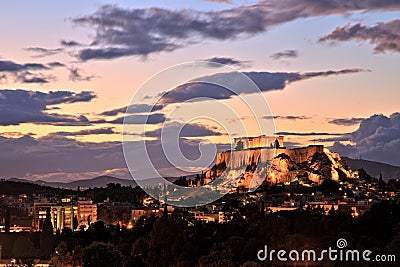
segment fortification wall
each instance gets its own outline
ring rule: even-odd
[[[232,151],[228,151],[217,154],[216,163],[218,165],[222,163],[225,163],[227,167],[234,169],[239,167],[253,164],[257,164],[259,162],[266,162],[267,160],[271,160],[275,157],[283,153],[287,155],[294,161],[297,163],[305,162],[308,158],[313,156],[316,152],[323,153],[324,146],[320,145],[312,145],[307,147],[291,149],[283,148],[279,148],[275,149],[271,148],[264,148],[248,150]]]

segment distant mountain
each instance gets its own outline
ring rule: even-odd
[[[383,163],[366,160],[360,159],[354,159],[346,157],[342,157],[347,163],[352,170],[360,169],[362,168],[369,174],[373,177],[378,178],[379,178],[380,174],[381,172],[382,176],[385,181],[392,179],[400,178],[400,167],[387,164]]]
[[[107,184],[113,183],[117,184],[121,184],[123,186],[129,186],[134,187],[138,186],[137,182],[131,178],[130,180],[118,178],[110,176],[101,176],[90,179],[80,180],[65,183],[61,182],[51,182],[40,180],[33,181],[25,179],[17,178],[11,178],[7,180],[16,182],[36,184],[38,185],[51,187],[55,188],[59,188],[77,190],[78,186],[83,190],[84,189],[97,187],[98,188],[103,187],[101,188],[107,187]],[[141,186],[145,186],[152,187],[158,185],[159,179],[157,178],[151,178],[149,179],[145,179],[140,182]],[[168,177],[167,179],[172,182],[176,180],[176,177]]]
[[[33,181],[17,178],[12,178],[8,181],[23,182],[30,183],[57,188],[71,189],[76,190],[78,186],[82,189],[98,187],[106,187],[110,183],[117,183],[123,186],[129,186],[136,187],[137,183],[133,179],[131,180],[122,179],[109,176],[101,176],[90,179],[73,181],[74,182],[61,183],[63,182],[49,182],[41,180]]]

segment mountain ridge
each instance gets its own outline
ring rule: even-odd
[[[11,178],[6,180],[8,181],[23,182],[46,186],[57,188],[71,189],[75,190],[79,187],[83,189],[87,188],[102,187],[106,187],[110,183],[118,183],[124,186],[129,186],[136,187],[137,183],[133,179],[131,180],[123,179],[105,175],[101,176],[95,177],[89,179],[85,179],[68,182],[50,182],[38,179],[34,181],[26,179],[18,178]]]
[[[383,180],[387,181],[391,179],[395,179],[400,178],[400,167],[384,163],[373,161],[361,159],[354,159],[347,157],[341,157],[346,161],[350,168],[354,170],[363,168],[367,173],[373,177],[378,178],[379,178],[380,174],[382,173]]]

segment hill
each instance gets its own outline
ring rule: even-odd
[[[7,180],[2,179],[0,182],[0,195],[11,195],[30,194],[53,195],[61,195],[72,194],[72,190],[57,188],[50,187],[32,183],[28,181],[23,181],[23,179]]]
[[[384,180],[387,181],[391,179],[395,179],[400,178],[400,167],[387,164],[383,163],[366,160],[360,159],[354,159],[346,157],[342,157],[347,163],[352,170],[360,169],[362,168],[369,174],[373,177],[378,178],[379,178],[381,172]]]
[[[71,182],[61,183],[63,182],[49,182],[41,180],[32,181],[25,179],[16,178],[12,178],[7,181],[10,181],[28,183],[56,188],[60,188],[76,190],[79,186],[82,189],[98,187],[99,188],[103,188],[107,186],[107,184],[113,183],[117,184],[121,184],[121,186],[129,186],[136,187],[137,185],[133,179],[131,180],[122,179],[109,176],[100,176],[91,179],[79,180]]]

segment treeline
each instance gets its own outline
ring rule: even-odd
[[[31,183],[10,181],[4,180],[6,181],[0,181],[0,195],[10,195],[17,196],[23,194],[30,196],[55,197],[53,196],[64,197],[70,195],[76,195],[80,197],[89,197],[96,203],[102,202],[108,198],[111,202],[128,202],[132,204],[140,205],[142,200],[147,194],[139,187],[122,186],[119,184],[110,183],[104,188],[91,188],[84,190],[74,190],[59,188],[55,188]],[[7,203],[0,203],[0,205]]]
[[[53,196],[58,195],[71,195],[76,191],[66,189],[56,188],[31,183],[23,182],[10,181],[4,180],[0,180],[0,195],[12,195],[17,196],[22,194],[33,195]]]
[[[108,199],[113,202],[128,202],[132,204],[140,205],[142,201],[146,194],[139,186],[133,188],[129,186],[121,186],[120,184],[110,183],[104,188],[93,188],[80,192],[80,195],[89,197],[96,203],[103,202]]]
[[[9,246],[14,248],[3,251],[5,257],[11,256],[18,251],[27,251],[31,249],[51,254],[52,267],[69,264],[74,267],[82,263],[84,267],[99,266],[117,267],[132,266],[252,266],[271,265],[271,262],[257,262],[257,252],[266,245],[273,250],[314,249],[319,252],[330,247],[336,248],[336,241],[340,238],[346,238],[349,249],[370,250],[375,254],[398,254],[400,250],[400,205],[386,202],[375,205],[362,217],[352,218],[350,214],[332,211],[327,216],[321,208],[265,214],[254,204],[248,204],[230,222],[222,224],[201,222],[196,220],[186,213],[177,211],[170,216],[141,218],[132,230],[99,222],[92,224],[88,230],[75,232],[68,229],[53,236],[47,251],[39,246],[44,244],[37,233],[29,234],[14,234],[14,241],[7,235]],[[272,262],[276,266],[281,266],[281,262]],[[318,262],[320,266],[332,262]],[[32,245],[26,245],[26,237]],[[337,266],[346,266],[343,261]],[[350,262],[348,266],[354,266],[354,262]],[[30,255],[24,255],[27,261]]]

